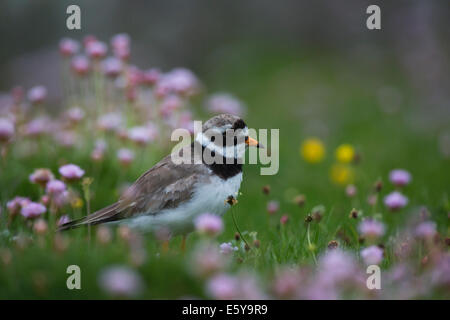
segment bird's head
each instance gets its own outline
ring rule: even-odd
[[[248,135],[248,128],[244,121],[237,116],[229,114],[221,114],[211,118],[203,124],[202,132],[197,135],[196,141],[206,148],[217,154],[226,158],[243,158],[247,146],[254,146],[258,148],[264,147]]]

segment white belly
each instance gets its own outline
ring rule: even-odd
[[[210,183],[206,185],[196,186],[191,200],[175,208],[164,210],[155,215],[142,215],[135,218],[125,220],[122,222],[132,228],[136,228],[145,232],[154,232],[162,229],[168,230],[174,235],[186,233],[193,231],[195,218],[202,213],[211,213],[222,216],[231,206],[224,201],[231,195],[237,198],[238,193],[242,179],[242,173],[239,174],[231,178],[224,180],[216,176],[213,176]]]

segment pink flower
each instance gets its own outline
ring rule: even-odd
[[[230,275],[225,274],[221,274],[213,277],[208,281],[207,286],[207,290],[210,295],[215,299],[227,300],[232,299],[238,294],[238,290],[239,284],[237,278]]]
[[[142,126],[138,126],[130,129],[128,134],[128,138],[132,141],[136,143],[141,146],[145,145],[152,141],[156,138],[156,131],[151,129],[152,128]]]
[[[48,133],[51,129],[52,124],[49,118],[44,116],[33,119],[28,123],[27,124],[25,130],[25,134],[33,137],[37,137],[43,134]]]
[[[34,223],[33,228],[34,232],[39,235],[42,235],[46,233],[48,229],[48,225],[46,221],[43,219],[39,219]]]
[[[220,246],[220,252],[223,254],[227,255],[232,253],[233,252],[238,250],[239,249],[235,246],[233,246],[231,242],[227,242],[229,243],[222,243]]]
[[[57,223],[57,226],[60,226],[66,223],[70,222],[70,219],[68,215],[64,215],[62,216],[61,216]]]
[[[32,202],[31,201],[31,200],[27,198],[18,196],[7,202],[7,208],[10,215],[14,216],[20,212],[22,208]]]
[[[71,68],[74,72],[76,74],[80,76],[83,76],[87,74],[90,70],[90,63],[88,59],[84,56],[83,55],[79,55],[74,57],[71,62]]]
[[[206,213],[204,213],[196,218],[194,223],[196,229],[199,233],[204,234],[211,236],[215,236],[221,233],[223,229],[223,224],[222,219],[218,216],[212,214]]]
[[[46,87],[42,86],[35,86],[29,90],[27,95],[30,102],[34,104],[38,104],[43,102],[46,99],[47,95],[47,91]]]
[[[107,114],[100,116],[97,122],[97,126],[101,129],[99,130],[108,131],[113,131],[118,129],[122,123],[122,118],[121,114],[117,113],[107,113]]]
[[[32,183],[39,184],[44,187],[50,180],[54,179],[54,177],[52,173],[49,169],[36,169],[29,177],[30,182]]]
[[[226,113],[233,114],[239,116],[243,116],[244,112],[246,108],[243,103],[231,94],[223,93],[219,93],[217,94],[211,95],[208,99],[206,103],[207,108],[210,112],[217,113]]]
[[[161,104],[160,111],[161,115],[165,118],[166,118],[170,117],[173,113],[175,111],[181,107],[183,105],[183,101],[178,96],[174,95],[170,95],[165,98]]]
[[[295,298],[297,293],[301,289],[302,280],[301,273],[297,269],[286,268],[279,271],[276,275],[273,284],[273,290],[276,296],[280,298]]]
[[[175,93],[187,95],[191,95],[195,93],[198,89],[199,85],[198,81],[195,75],[189,70],[181,68],[177,68],[163,75],[159,81],[158,81],[156,90],[159,95],[165,95],[169,93]]]
[[[78,180],[84,175],[85,171],[80,168],[79,166],[72,164],[68,164],[59,168],[59,172],[61,176],[70,181],[73,181]]]
[[[117,155],[118,158],[120,163],[124,166],[128,166],[134,159],[134,154],[131,150],[123,148],[118,150]]]
[[[146,85],[154,85],[159,79],[161,75],[160,71],[157,69],[151,69],[144,71],[142,74],[142,83]]]
[[[69,203],[71,197],[69,191],[66,190],[59,193],[54,194],[52,198],[53,202],[53,203],[57,208],[61,208],[68,203]]]
[[[118,58],[122,60],[126,60],[129,58],[130,52],[130,38],[128,34],[122,33],[116,35],[112,37],[111,41],[111,45],[113,49],[114,55]]]
[[[30,202],[21,208],[21,215],[25,217],[26,218],[35,218],[40,216],[44,213],[46,212],[46,207],[43,205],[39,203],[34,202]]]
[[[114,78],[118,76],[121,73],[122,69],[122,62],[118,59],[113,57],[109,57],[102,62],[102,69],[105,75],[109,77]]]
[[[400,209],[404,207],[408,204],[408,198],[404,196],[404,195],[397,191],[394,191],[386,196],[384,199],[385,206],[386,205],[390,210],[394,211]]]
[[[227,255],[220,252],[219,248],[215,245],[208,243],[204,243],[202,242],[198,245],[197,245],[194,251],[190,262],[190,266],[193,273],[201,277],[207,277],[220,271],[224,269],[229,261]]]
[[[286,213],[284,216],[283,214],[281,218],[280,219],[280,224],[283,225],[287,224],[288,220],[289,222],[289,217]]]
[[[435,223],[431,221],[425,221],[427,222],[423,222],[418,225],[415,230],[415,235],[420,238],[429,239],[431,239],[436,233],[436,223]]]
[[[105,57],[107,52],[107,48],[106,44],[100,41],[92,41],[86,44],[86,52],[88,56],[94,59],[99,59]]]
[[[277,201],[269,201],[267,204],[267,212],[270,214],[275,214],[279,209],[279,202]]]
[[[383,257],[383,250],[377,246],[374,245],[361,250],[361,256],[364,261],[365,265],[377,265],[382,261]]]
[[[372,219],[365,219],[360,223],[358,227],[360,234],[364,237],[371,238],[375,239],[383,236],[385,232],[385,228],[383,224],[383,223],[377,221]]]
[[[77,139],[76,135],[74,131],[60,131],[54,133],[54,138],[57,143],[62,146],[67,148],[75,145]]]
[[[102,271],[99,278],[99,286],[108,294],[113,296],[126,297],[133,297],[138,295],[142,290],[142,280],[140,276],[133,270],[127,267],[123,266],[112,266]]]
[[[73,123],[77,123],[81,121],[84,118],[85,114],[84,110],[78,107],[72,107],[74,108],[70,108],[67,112],[67,118]]]
[[[333,284],[337,282],[349,280],[354,276],[356,268],[355,262],[352,256],[348,253],[340,249],[336,249],[327,251],[319,260],[319,265],[320,281],[324,283]]]
[[[72,39],[68,38],[64,38],[60,41],[59,45],[59,49],[62,56],[67,57],[74,55],[78,50],[79,48],[79,43],[76,41]]]
[[[0,118],[0,143],[4,143],[9,141],[14,135],[15,131],[14,123],[8,119],[6,118]]]
[[[408,171],[401,169],[394,169],[396,170],[392,170],[389,175],[390,182],[397,186],[404,186],[410,183],[411,179],[411,175]]]
[[[59,180],[51,180],[53,181],[49,181],[46,186],[46,192],[50,195],[54,196],[60,194],[66,190],[66,186],[65,183]]]
[[[345,192],[346,190],[346,195],[350,198],[354,197],[356,195],[357,191],[357,190],[356,186],[352,185],[353,184],[347,186]]]

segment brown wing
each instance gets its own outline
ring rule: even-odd
[[[146,172],[131,186],[128,189],[120,199],[115,203],[79,220],[72,221],[61,226],[58,230],[64,230],[88,224],[96,224],[114,221],[132,217],[141,214],[157,214],[164,209],[172,208],[179,205],[183,202],[191,199],[195,183],[201,179],[207,178],[204,167],[200,165],[188,164],[175,165],[171,160],[170,154]]]

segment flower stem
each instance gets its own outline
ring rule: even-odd
[[[315,255],[313,246],[310,239],[310,225],[312,224],[308,223],[307,230],[307,239],[310,252],[311,251],[313,258],[314,261],[317,266],[317,264],[316,256]]]
[[[251,248],[249,244],[244,237],[241,232],[238,226],[234,215],[234,211],[232,207],[231,209],[231,213],[233,222],[235,227],[241,238],[248,247],[249,248]]]

